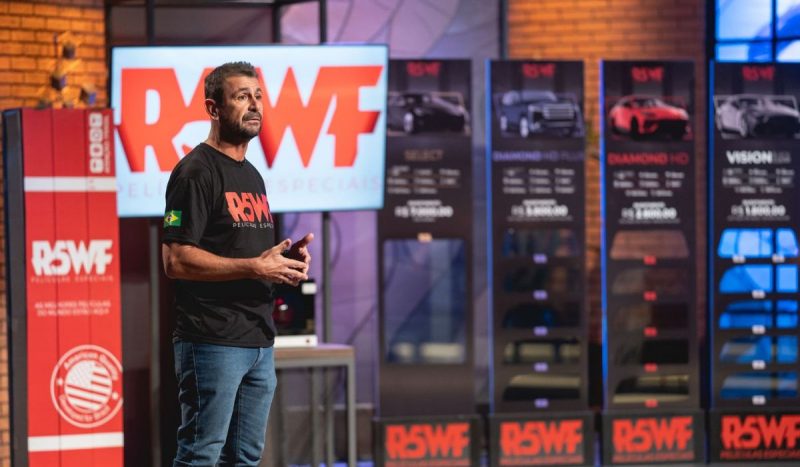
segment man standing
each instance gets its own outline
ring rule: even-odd
[[[260,132],[263,112],[262,94],[255,69],[249,63],[235,62],[216,67],[205,79],[205,107],[211,119],[211,129],[207,140],[196,147],[175,166],[167,186],[162,253],[166,275],[175,280],[176,329],[174,335],[175,370],[178,381],[181,418],[174,466],[257,466],[261,458],[269,410],[276,385],[273,352],[275,329],[272,317],[274,283],[295,285],[306,279],[310,258],[307,246],[314,236],[310,233],[294,244],[288,238],[275,246],[274,225],[261,175],[245,158],[248,142]]]

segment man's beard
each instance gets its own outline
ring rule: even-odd
[[[261,122],[260,115],[254,112],[249,112],[244,115],[242,121],[236,121],[229,119],[227,115],[220,114],[220,136],[222,140],[235,144],[239,144],[248,142],[260,132],[261,126]],[[245,124],[246,120],[254,118],[259,118],[257,127]]]

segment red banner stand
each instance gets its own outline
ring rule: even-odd
[[[4,111],[4,157],[6,196],[7,287],[10,330],[12,462],[14,466],[47,467],[123,466],[123,442],[120,283],[112,115],[110,110],[16,110]]]

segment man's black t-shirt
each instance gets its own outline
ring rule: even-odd
[[[230,258],[254,258],[275,245],[273,220],[266,197],[266,189],[261,175],[246,159],[240,163],[202,142],[178,163],[171,174],[166,191],[166,212],[164,222],[164,243],[174,242],[193,245],[219,256]],[[272,319],[273,299],[273,284],[264,280],[245,279],[226,281],[203,281],[175,280],[175,304],[178,317],[174,337],[190,341],[245,347],[268,347],[273,345],[276,330]]]

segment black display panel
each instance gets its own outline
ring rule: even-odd
[[[547,61],[492,61],[489,65],[487,100],[487,131],[489,139],[487,170],[489,181],[489,279],[491,296],[492,402],[494,412],[525,411],[543,409],[585,408],[587,404],[587,318],[585,267],[585,129],[583,102],[583,66],[581,62]]]
[[[604,61],[601,67],[602,142],[601,147],[602,219],[602,288],[604,320],[605,409],[674,409],[699,407],[699,346],[697,342],[695,231],[695,162],[694,65],[689,61]]]
[[[800,401],[798,390],[798,228],[800,224],[800,203],[797,199],[797,173],[800,168],[800,67],[796,64],[766,64],[714,63],[709,106],[711,132],[709,156],[709,269],[711,403],[714,408],[770,408],[795,407]]]
[[[467,60],[390,60],[388,83],[386,184],[384,209],[378,211],[379,289],[379,412],[381,416],[450,415],[474,413],[473,363],[472,250],[473,211],[472,200],[472,139],[471,62]],[[433,378],[440,384],[431,385]]]

